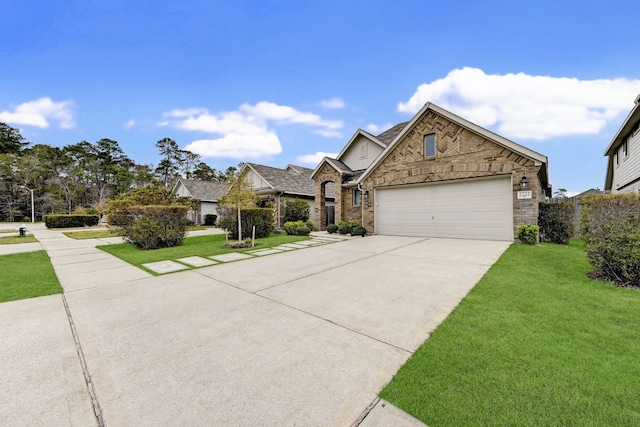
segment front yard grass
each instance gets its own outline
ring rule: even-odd
[[[545,426],[552,425],[591,426],[623,426],[640,425],[640,400],[636,398],[640,389],[640,291],[618,288],[586,278],[586,273],[592,270],[579,241],[572,241],[569,246],[549,244],[532,246],[513,244],[453,312],[432,334],[381,393],[382,397],[431,426]]]
[[[120,235],[116,229],[111,229],[100,226],[101,227],[90,230],[84,231],[72,231],[62,232],[66,236],[78,240],[98,238],[118,237]],[[187,231],[205,230],[214,227],[208,226],[202,226],[195,225],[187,227]]]
[[[37,238],[36,238],[32,235],[27,235],[24,237],[20,237],[16,235],[10,236],[4,236],[0,235],[0,245],[7,244],[35,243],[38,242]]]
[[[3,302],[54,294],[62,293],[62,289],[55,274],[49,258],[45,251],[32,252],[0,256],[0,296],[0,302]]]
[[[115,256],[135,266],[142,268],[142,264],[153,262],[168,260],[175,260],[181,258],[193,256],[207,257],[217,255],[233,252],[244,252],[253,250],[269,248],[283,244],[304,240],[308,240],[309,236],[294,236],[283,234],[271,234],[268,238],[256,239],[256,245],[254,248],[234,249],[225,248],[225,234],[215,234],[217,235],[198,236],[185,238],[181,246],[151,250],[141,250],[129,243],[115,244],[98,246],[98,248]]]

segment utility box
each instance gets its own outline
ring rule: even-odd
[[[26,225],[22,224],[18,229],[19,233],[19,237],[26,237],[26,229],[27,231]]]

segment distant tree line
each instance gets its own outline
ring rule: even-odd
[[[162,158],[156,168],[151,164],[138,164],[126,155],[117,141],[104,138],[94,143],[83,141],[61,147],[39,144],[33,145],[25,140],[19,130],[0,122],[0,221],[25,221],[31,217],[31,197],[29,189],[33,190],[36,221],[48,214],[63,213],[92,212],[101,213],[106,208],[108,200],[132,189],[159,183],[166,188],[171,188],[178,178],[221,182],[238,172],[235,167],[230,167],[225,171],[218,171],[202,161],[199,155],[186,150],[181,150],[174,139],[164,138],[155,144]]]

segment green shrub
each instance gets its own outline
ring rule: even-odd
[[[340,221],[338,225],[338,230],[339,234],[350,234],[351,232],[351,224],[345,221]]]
[[[301,225],[303,226],[298,226],[296,230],[296,234],[299,235],[307,236],[309,235],[311,231],[306,225]]]
[[[364,227],[360,226],[355,226],[357,227],[352,228],[351,235],[359,235],[364,237],[366,233],[366,229]]]
[[[615,194],[613,195],[592,195],[583,198],[580,221],[581,229],[581,235],[585,243],[585,250],[590,261],[599,272],[607,279],[626,285],[640,285],[640,194]]]
[[[308,203],[301,199],[287,200],[285,204],[284,215],[284,221],[289,222],[293,221],[293,222],[301,220],[303,222],[308,220],[310,216],[309,214],[310,208]]]
[[[267,237],[273,230],[273,210],[269,208],[247,208],[241,210],[241,216],[242,234],[243,238],[251,238],[252,234],[252,230],[255,225],[256,228],[256,238],[262,238]],[[228,230],[231,236],[237,236],[238,232],[237,219],[237,209],[232,207],[218,207],[218,227]]]
[[[544,241],[548,241],[559,244],[568,244],[575,231],[574,222],[575,207],[572,203],[566,202],[555,202],[551,203],[541,202],[539,206],[538,224],[540,228],[540,233]]]
[[[186,228],[187,222],[186,215],[189,208],[187,206],[173,205],[150,205],[146,206],[131,206],[124,210],[120,211],[120,217],[123,221],[121,233],[125,240],[135,245],[139,248],[145,250],[177,246],[181,245],[186,234]]]
[[[213,214],[206,214],[204,217],[204,225],[211,226],[215,226],[216,224],[217,219],[217,215]]]
[[[519,239],[522,243],[530,245],[534,245],[538,243],[539,239],[539,228],[537,225],[529,224],[519,226],[517,230],[517,235]]]
[[[303,221],[299,220],[300,221],[289,221],[284,223],[284,227],[285,231],[288,235],[310,235],[311,229]]]
[[[165,188],[155,185],[148,185],[150,186],[140,187],[119,195],[109,201],[108,206],[105,212],[107,215],[109,225],[114,225],[119,226],[129,222],[131,220],[127,216],[129,215],[128,210],[130,207],[149,206],[153,205],[157,206],[162,205],[188,205],[187,198],[179,198],[171,195],[171,191]]]
[[[338,230],[338,225],[334,224],[329,224],[328,226],[327,224],[326,230],[329,234],[333,234],[337,232]]]
[[[305,226],[311,230],[312,232],[314,229],[314,223],[312,221],[308,220],[306,221],[305,222]]]
[[[98,224],[99,220],[99,215],[45,215],[44,220],[47,228],[65,228],[76,227],[93,226]]]

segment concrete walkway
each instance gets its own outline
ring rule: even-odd
[[[503,242],[492,242],[372,236],[155,277],[96,249],[96,242],[67,239],[58,232],[34,229],[34,233],[48,253],[66,293],[0,304],[0,328],[7,334],[0,344],[0,360],[4,360],[3,385],[0,390],[0,425],[208,425],[413,426],[422,424],[377,397],[379,391],[509,245]]]

